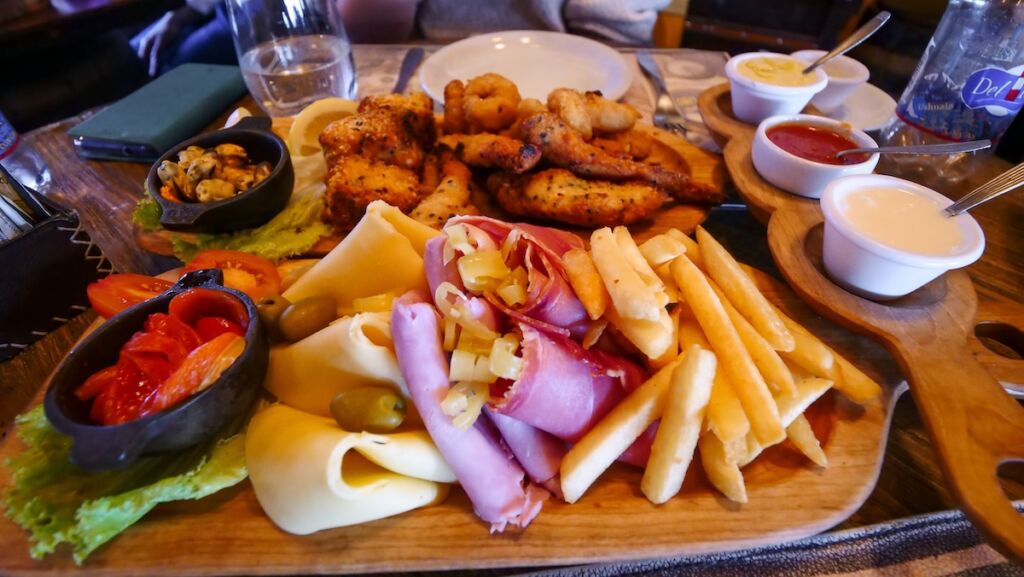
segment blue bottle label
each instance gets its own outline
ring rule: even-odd
[[[999,117],[1017,113],[1024,104],[1024,66],[1020,66],[1007,70],[996,68],[986,68],[975,71],[967,79],[961,91],[962,100],[969,108],[976,109],[983,108],[992,115]]]
[[[14,151],[18,138],[18,135],[14,128],[0,112],[0,159],[4,158]]]

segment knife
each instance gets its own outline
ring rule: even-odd
[[[424,54],[424,49],[420,47],[415,47],[408,50],[405,55],[402,62],[398,78],[391,93],[400,94],[404,92],[409,81],[421,62]]]

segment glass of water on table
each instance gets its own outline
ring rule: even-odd
[[[354,99],[357,89],[355,71],[350,44],[334,0],[226,0],[236,50],[243,75],[249,91],[260,106],[272,117],[296,115],[307,105],[319,99],[334,96]]]

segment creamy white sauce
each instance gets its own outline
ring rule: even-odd
[[[931,256],[944,256],[957,252],[964,242],[964,235],[957,221],[962,217],[948,217],[937,202],[910,190],[887,187],[874,187],[851,192],[840,199],[839,206],[853,228],[868,238],[895,249]]]

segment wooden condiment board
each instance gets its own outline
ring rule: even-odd
[[[1018,375],[1024,374],[1024,361],[1004,359],[988,351],[975,335],[976,320],[997,321],[1024,328],[1024,308],[1002,303],[979,316],[977,298],[969,276],[964,270],[951,271],[906,297],[882,304],[853,295],[830,281],[821,262],[823,218],[818,201],[791,194],[768,183],[756,172],[751,159],[751,146],[756,127],[739,121],[732,114],[728,83],[707,89],[697,101],[706,124],[724,141],[724,157],[729,174],[753,214],[767,226],[769,248],[781,272],[798,295],[818,312],[851,330],[869,336],[884,345],[899,362],[938,453],[949,486],[970,519],[998,551],[1024,563],[1024,518],[1014,509],[999,484],[997,468],[1003,461],[1024,459],[1024,409],[1012,399],[993,375],[1008,378],[1007,387],[1022,392]]]
[[[74,569],[80,575],[250,575],[406,571],[485,567],[564,565],[732,550],[796,539],[822,532],[846,519],[868,498],[878,477],[895,400],[905,388],[897,366],[883,348],[812,313],[787,287],[761,273],[756,277],[769,299],[883,384],[883,395],[862,407],[830,392],[807,412],[829,459],[829,468],[819,469],[786,443],[772,448],[743,470],[750,502],[741,506],[728,501],[710,487],[697,460],[690,468],[682,493],[664,505],[654,507],[640,492],[641,469],[615,464],[577,504],[570,505],[551,499],[528,529],[489,536],[487,526],[474,515],[468,499],[457,489],[441,504],[375,522],[303,536],[284,534],[264,515],[248,482],[196,502],[181,502],[162,505],[91,556],[81,568],[76,568],[65,551],[37,562],[29,557],[27,534],[0,515],[0,575],[53,575]],[[10,434],[0,445],[0,461],[21,449],[21,443]],[[9,482],[9,471],[0,467],[0,489]]]

